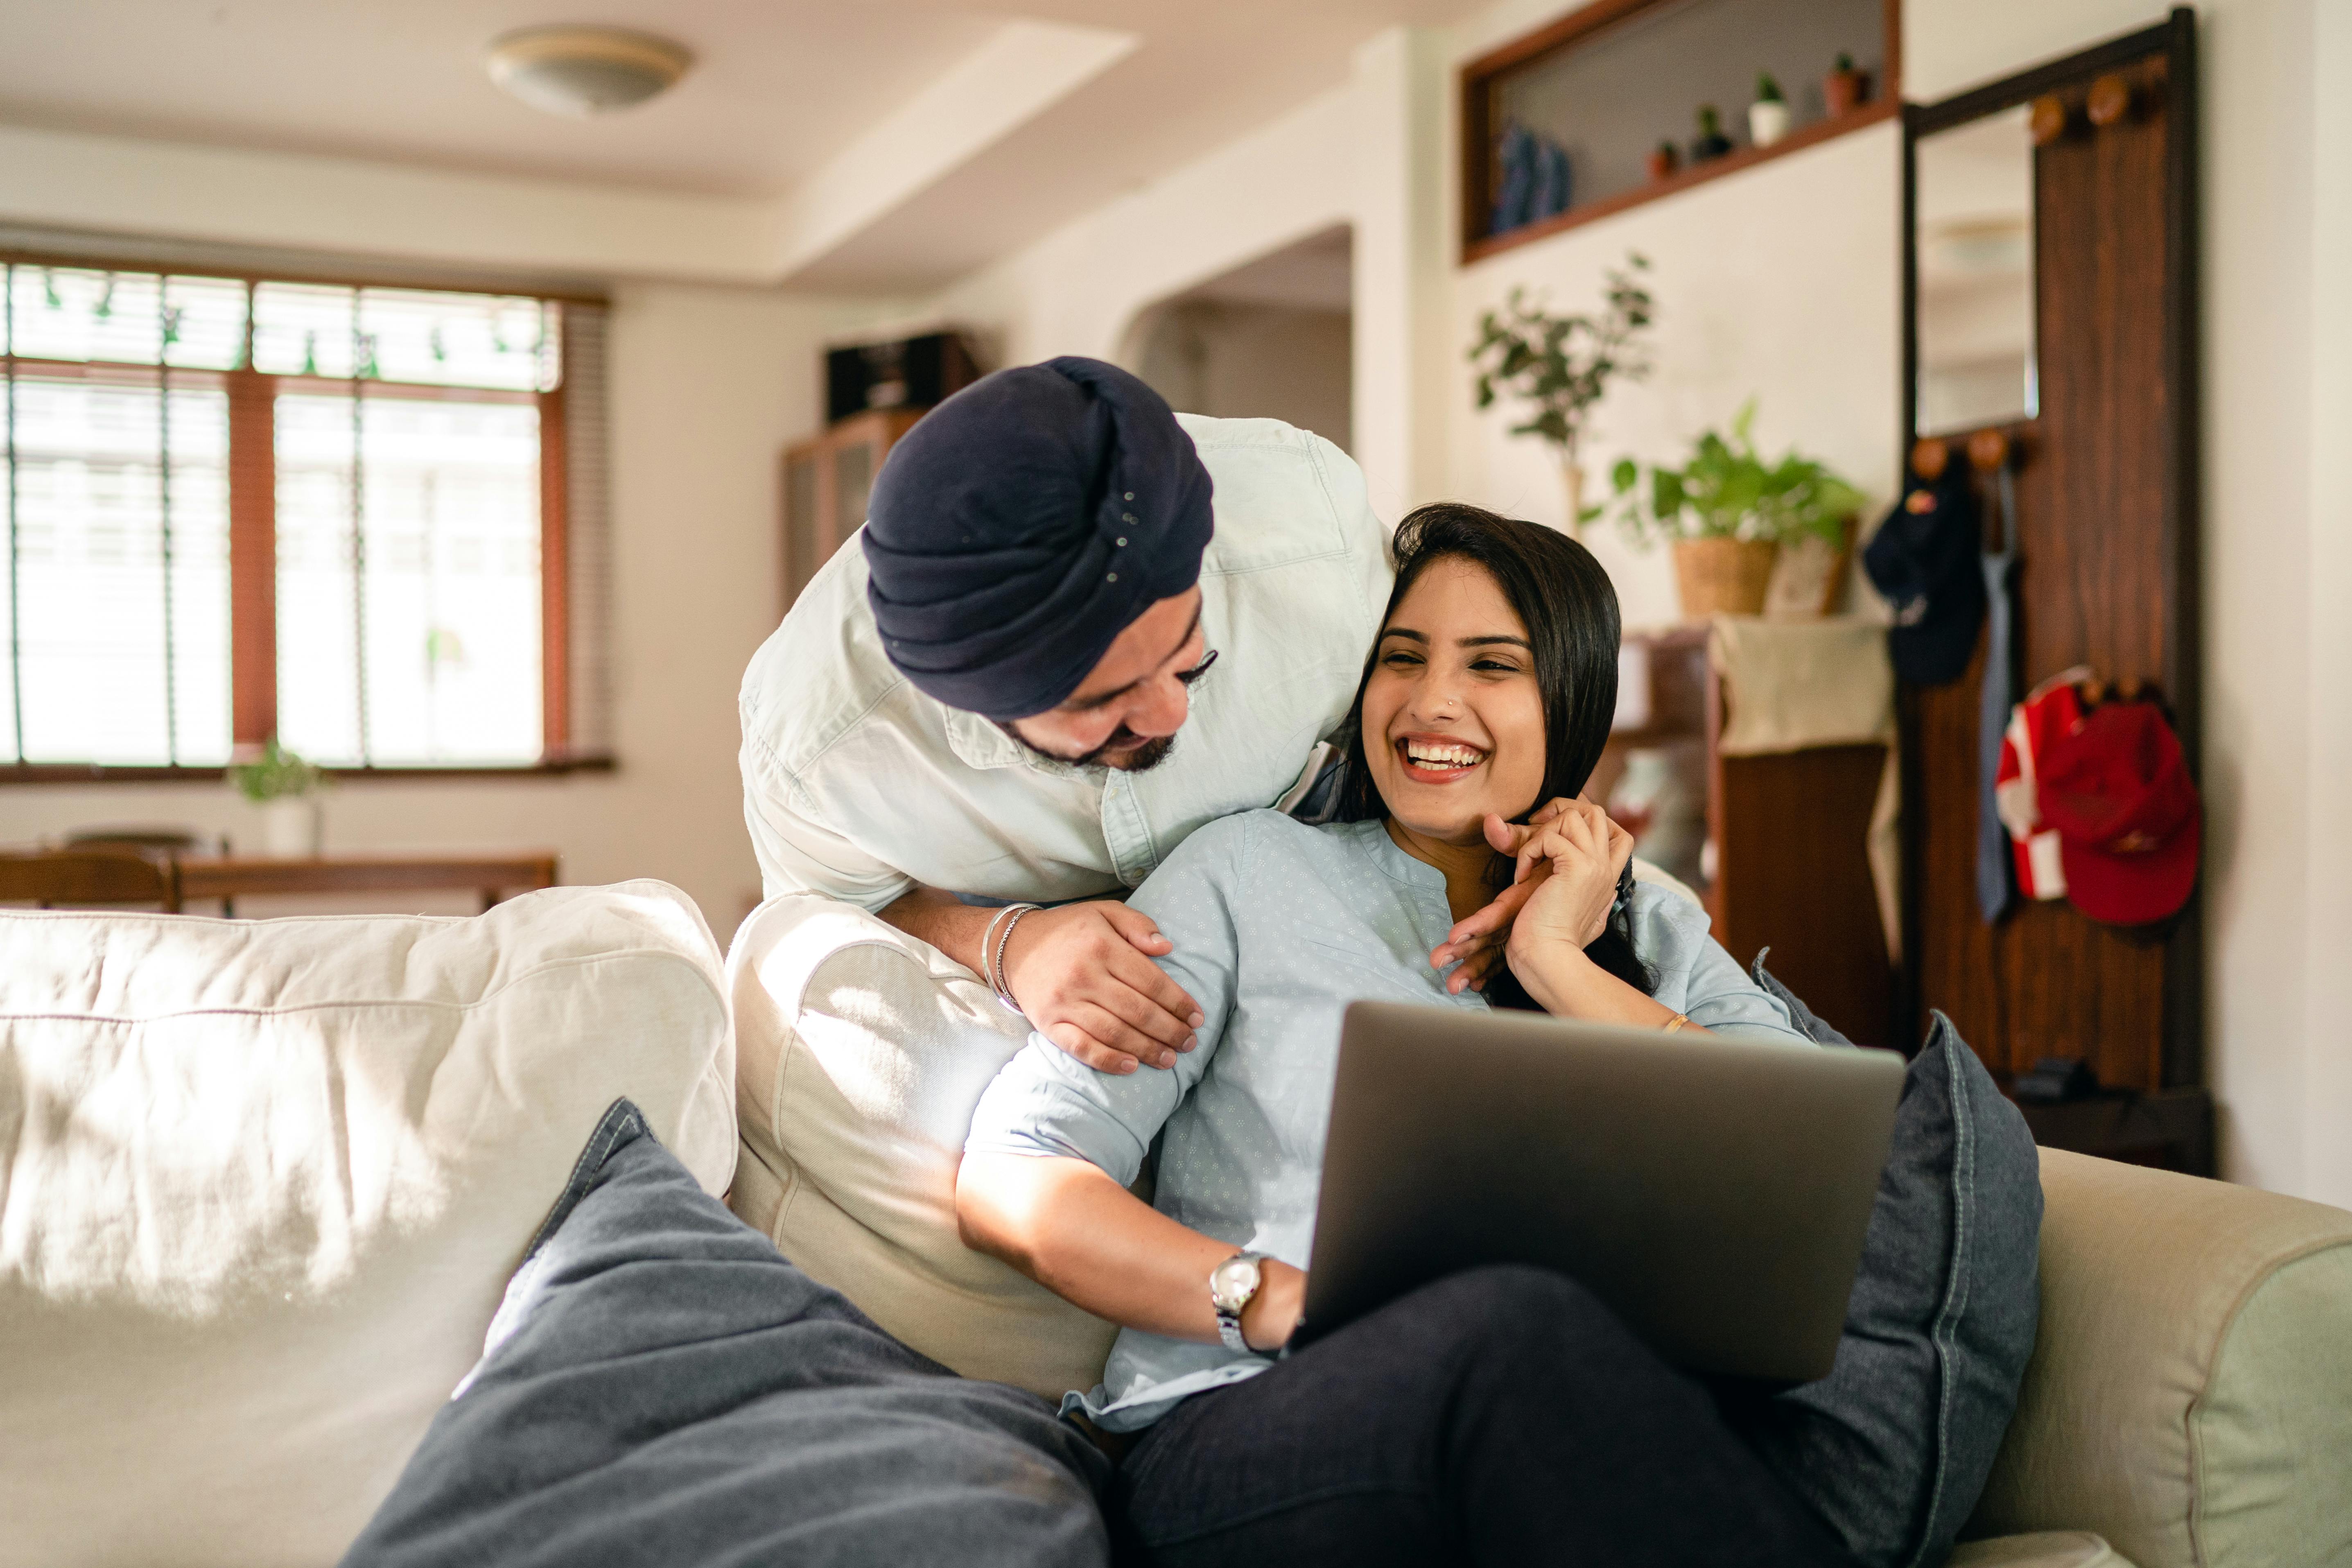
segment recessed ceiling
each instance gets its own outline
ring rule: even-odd
[[[787,218],[814,192],[856,226],[817,236],[820,248],[780,258],[779,276],[833,289],[904,289],[943,282],[1243,135],[1349,78],[1354,49],[1389,26],[1445,26],[1485,7],[1485,0],[1033,0],[1017,10],[952,0],[614,0],[581,12],[547,0],[20,0],[0,5],[0,125],[367,160],[375,163],[775,202]],[[506,98],[488,79],[482,51],[499,35],[560,21],[635,27],[677,40],[697,62],[677,88],[646,104],[592,120],[558,121]],[[1016,123],[955,133],[923,115],[943,83],[970,79],[1027,24],[1035,47],[1042,85],[1005,85],[995,108],[1022,102]],[[1118,41],[1091,63],[1051,62],[1089,37]],[[857,190],[885,191],[869,213],[856,212]],[[916,145],[898,133],[909,122],[932,127]]]
[[[577,12],[530,0],[16,0],[0,6],[0,122],[230,146],[329,153],[433,166],[717,194],[777,195],[807,174],[998,29],[1000,19],[981,14],[832,0],[625,0]],[[487,76],[483,54],[493,38],[524,26],[578,20],[635,27],[682,42],[697,61],[676,89],[649,103],[590,121],[556,121],[500,93]]]

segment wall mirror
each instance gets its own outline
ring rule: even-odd
[[[1920,137],[1916,143],[1916,387],[1914,436],[1942,435],[2033,418],[2039,412],[2035,318],[2034,153],[2027,106],[2021,104]]]

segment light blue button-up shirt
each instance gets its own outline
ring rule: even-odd
[[[1477,992],[1449,995],[1426,957],[1454,925],[1442,873],[1400,850],[1379,822],[1308,826],[1276,812],[1253,810],[1195,832],[1130,899],[1175,944],[1160,964],[1200,1003],[1206,1018],[1198,1047],[1171,1069],[1101,1075],[1035,1035],[990,1085],[974,1115],[967,1152],[1083,1158],[1131,1184],[1154,1138],[1164,1131],[1154,1206],[1191,1229],[1306,1268],[1308,1265],[1342,1009],[1351,1000],[1378,999],[1486,1010]],[[1676,893],[1639,882],[1629,910],[1635,952],[1655,974],[1654,998],[1711,1031],[1770,1041],[1809,1045],[1780,1002],[1755,985],[1709,934],[1705,911]],[[1271,1363],[1265,1356],[1127,1329],[1117,1338],[1101,1386],[1068,1399],[1109,1431],[1148,1426],[1187,1395],[1252,1375]]]
[[[1392,583],[1388,529],[1370,510],[1360,468],[1331,442],[1275,420],[1179,416],[1213,484],[1214,531],[1201,570],[1202,632],[1219,661],[1192,690],[1190,714],[1167,761],[1142,773],[1056,763],[1024,748],[987,719],[949,708],[918,691],[887,659],[867,603],[865,552],[855,537],[837,550],[751,662],[740,697],[746,816],[767,896],[810,890],[878,911],[915,886],[1048,904],[1135,888],[1197,826],[1237,811],[1275,805],[1304,783],[1312,758],[1349,710]]]

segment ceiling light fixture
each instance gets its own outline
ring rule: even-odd
[[[643,102],[671,87],[692,64],[691,53],[674,42],[643,33],[605,26],[560,25],[527,28],[500,37],[488,48],[486,64],[495,85],[526,104],[551,113],[583,118]]]

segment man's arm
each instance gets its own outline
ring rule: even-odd
[[[1085,1064],[1108,1073],[1131,1073],[1140,1065],[1171,1068],[1179,1052],[1191,1050],[1203,1016],[1194,1000],[1150,960],[1172,950],[1151,919],[1116,901],[1101,900],[1036,910],[1021,916],[1004,950],[1004,981],[1035,1029]],[[919,888],[878,911],[880,918],[984,976],[995,954],[983,952],[984,940],[1001,910],[965,905],[950,894]]]
[[[1202,1016],[1193,999],[1150,961],[1171,950],[1153,921],[1116,902],[1087,902],[1024,915],[1005,952],[1005,981],[1034,1026],[1073,1056],[1103,1072],[1129,1073],[1146,1064],[1163,1068],[1191,1047]],[[803,890],[856,904],[982,975],[989,973],[981,951],[994,909],[965,905],[949,893],[929,889],[797,808],[793,786],[763,745],[747,736],[741,754],[746,816],[768,897]]]

